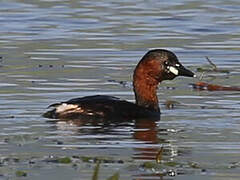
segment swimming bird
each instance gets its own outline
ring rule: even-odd
[[[163,49],[155,49],[147,52],[142,58],[137,65],[134,71],[133,78],[133,88],[136,102],[134,103],[126,101],[116,97],[104,95],[99,95],[89,96],[71,99],[67,101],[54,104],[50,105],[51,110],[42,115],[47,118],[60,119],[76,119],[82,117],[88,117],[115,118],[123,118],[130,119],[152,117],[160,115],[160,111],[157,93],[158,84],[165,80],[172,80],[178,76],[197,77],[194,73],[184,67],[179,61],[177,57],[173,52]]]

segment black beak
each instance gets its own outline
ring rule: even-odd
[[[182,65],[178,67],[176,67],[179,73],[177,74],[180,76],[192,77],[196,77],[196,75],[191,71],[187,69],[183,66]]]

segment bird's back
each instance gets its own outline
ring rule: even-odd
[[[112,96],[100,95],[97,95],[93,96],[88,96],[79,98],[75,98],[68,101],[56,104],[50,105],[53,109],[49,111],[44,114],[44,117],[51,118],[61,119],[78,118],[84,116],[100,117],[107,118],[124,118],[131,119],[143,117],[157,116],[160,113],[153,112],[143,107],[139,106],[135,104]]]

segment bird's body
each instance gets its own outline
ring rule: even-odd
[[[194,77],[195,75],[190,71],[185,68],[178,60],[174,53],[166,50],[160,49],[155,49],[157,50],[152,50],[145,54],[136,67],[134,71],[133,80],[134,91],[135,95],[136,103],[129,102],[112,96],[101,95],[89,96],[77,98],[72,99],[68,101],[55,104],[48,106],[54,108],[53,109],[45,113],[43,117],[58,119],[76,119],[80,117],[87,116],[106,118],[124,118],[131,119],[149,117],[160,116],[160,110],[158,102],[157,91],[158,84],[162,81],[167,80],[171,80],[178,76],[183,76]]]

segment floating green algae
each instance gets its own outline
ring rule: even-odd
[[[179,163],[172,161],[168,161],[170,162],[165,162],[164,165],[172,167],[177,167],[175,166],[179,165]]]
[[[107,180],[118,180],[119,178],[119,173],[118,172],[108,178]]]
[[[58,161],[58,163],[67,164],[71,163],[73,161],[68,157],[62,157],[64,158],[60,158],[56,161]]]
[[[15,175],[18,177],[26,177],[27,175],[28,174],[24,171],[19,170],[15,172]]]
[[[158,167],[156,166],[158,165],[154,162],[144,162],[142,166],[143,168],[150,169]]]

